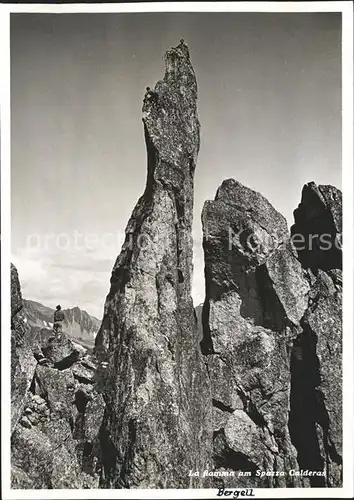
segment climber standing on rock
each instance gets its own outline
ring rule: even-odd
[[[62,325],[65,317],[60,305],[58,305],[56,306],[56,310],[54,313],[54,319],[53,330],[57,337],[59,337],[61,332],[62,332]]]
[[[144,103],[148,101],[152,102],[152,103],[156,104],[158,100],[158,96],[157,92],[153,91],[152,91],[150,87],[146,87],[146,92],[144,98]]]

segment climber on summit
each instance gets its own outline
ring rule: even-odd
[[[157,102],[157,100],[158,96],[156,92],[152,91],[150,87],[146,87],[146,91],[144,100],[149,100],[153,102]]]
[[[58,335],[59,334],[62,332],[62,324],[64,320],[65,317],[60,305],[58,305],[56,306],[56,310],[54,313],[54,320],[53,329],[54,333]]]
[[[189,51],[188,46],[184,39],[183,38],[179,40],[181,41],[177,47],[177,49],[185,55],[189,55]]]
[[[151,97],[151,91],[150,87],[146,87],[146,93],[145,91],[144,101],[147,100],[149,100]]]

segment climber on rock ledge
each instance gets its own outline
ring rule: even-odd
[[[65,318],[64,313],[61,309],[61,308],[60,304],[56,306],[56,310],[54,313],[54,320],[53,329],[54,333],[58,338],[62,332],[62,324]]]
[[[188,45],[187,44],[183,38],[179,40],[181,41],[180,42],[178,46],[177,47],[177,48],[182,50],[189,55]]]
[[[157,103],[158,99],[158,94],[150,89],[150,87],[146,87],[146,91],[144,99],[144,101],[146,100],[155,103]]]

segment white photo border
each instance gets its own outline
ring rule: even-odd
[[[255,498],[352,498],[354,494],[353,473],[354,468],[353,457],[353,360],[353,224],[353,5],[351,1],[295,2],[250,2],[173,2],[94,4],[0,4],[0,77],[1,183],[1,324],[2,330],[1,337],[2,347],[1,370],[2,398],[1,404],[2,418],[2,448],[1,452],[2,470],[2,498],[7,500],[34,499],[58,499],[67,498],[88,499],[129,498],[133,499],[194,498],[217,498],[217,489],[167,489],[163,490],[149,489],[127,489],[123,490],[94,489],[28,490],[10,489],[10,420],[11,406],[10,383],[11,364],[10,313],[10,279],[11,235],[10,188],[11,174],[10,163],[11,159],[10,132],[10,13],[92,13],[167,12],[342,12],[342,171],[343,203],[343,273],[345,277],[343,288],[343,488],[254,488]]]

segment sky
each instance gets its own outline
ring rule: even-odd
[[[198,83],[198,109],[201,126],[201,145],[195,176],[193,299],[196,305],[204,301],[203,255],[200,215],[205,200],[213,198],[222,180],[232,177],[262,194],[292,223],[292,213],[300,201],[302,186],[309,181],[341,187],[341,17],[339,13],[147,13],[143,14],[11,14],[11,209],[12,258],[19,271],[24,297],[52,306],[61,303],[63,307],[78,306],[101,319],[112,267],[123,242],[125,228],[134,206],[144,190],[146,178],[146,156],[141,109],[145,86],[153,87],[164,74],[164,52],[183,38],[187,42]]]

